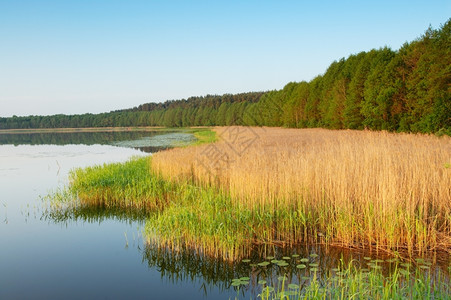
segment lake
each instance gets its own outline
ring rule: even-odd
[[[206,284],[201,275],[176,279],[166,273],[163,266],[149,262],[148,257],[153,257],[152,249],[143,241],[141,230],[143,222],[136,218],[125,218],[113,212],[87,212],[78,218],[55,219],[48,215],[45,202],[41,198],[67,183],[67,174],[72,168],[104,163],[124,161],[133,156],[149,155],[145,151],[170,147],[176,141],[186,142],[192,139],[192,134],[183,133],[149,132],[115,133],[86,133],[0,135],[0,241],[0,299],[115,299],[132,298],[171,299],[228,298],[235,295],[234,291],[224,290],[222,285]]]
[[[115,209],[80,207],[61,211],[52,209],[45,200],[46,196],[68,185],[68,174],[70,169],[112,162],[123,162],[135,156],[142,156],[175,146],[190,144],[195,138],[189,131],[140,131],[133,130],[118,132],[80,132],[4,134],[0,135],[0,299],[121,299],[125,298],[142,299],[204,299],[257,298],[263,289],[259,281],[264,280],[273,286],[281,279],[299,288],[307,285],[313,277],[322,282],[331,274],[341,275],[335,269],[342,261],[345,265],[352,260],[363,269],[374,267],[374,261],[384,267],[384,275],[393,271],[393,265],[380,254],[346,250],[342,248],[306,245],[289,248],[281,248],[274,245],[253,245],[248,260],[232,263],[208,257],[194,248],[170,249],[147,241],[142,232],[147,215],[134,211]],[[429,260],[439,263],[429,271],[433,278],[439,268],[449,277],[450,257],[433,257]]]

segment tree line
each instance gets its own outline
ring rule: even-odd
[[[368,129],[406,132],[441,133],[451,135],[451,18],[438,29],[429,28],[421,37],[409,43],[405,43],[399,50],[395,51],[387,47],[359,53],[333,62],[324,73],[309,81],[295,82],[288,83],[283,89],[274,91],[219,95],[210,95],[179,100],[173,100],[162,103],[146,103],[134,108],[98,114],[39,116],[0,118],[0,129],[21,128],[95,127],[116,126],[165,126],[170,127],[248,125],[256,126],[319,127],[338,129]]]

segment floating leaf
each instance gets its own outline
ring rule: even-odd
[[[233,286],[237,286],[241,285],[241,281],[234,281],[230,284]]]
[[[274,288],[270,286],[268,286],[264,288],[263,287],[262,292],[263,294],[270,293],[274,292]]]
[[[290,260],[292,258],[290,257],[285,256],[281,259],[288,260]]]
[[[258,263],[258,266],[264,266],[262,267],[269,265],[270,263],[266,261],[264,262]]]
[[[295,284],[288,284],[288,288],[291,289],[299,289],[299,285]]]
[[[260,280],[259,279],[258,284],[263,285],[264,285],[268,282],[265,280]]]
[[[287,280],[287,277],[285,276],[280,276],[279,275],[278,280],[281,281]]]
[[[251,261],[250,259],[243,259],[242,261],[243,263],[247,263]]]
[[[279,263],[279,260],[271,260],[271,263],[275,264]]]
[[[313,267],[317,267],[320,265],[317,263],[312,263],[308,266]]]
[[[313,253],[309,255],[311,256],[310,257],[314,258],[318,257],[318,254]]]
[[[309,259],[307,258],[304,258],[300,259],[300,262],[307,263],[305,262],[309,262]]]
[[[293,254],[292,257],[295,258],[299,257],[299,255],[297,254]]]
[[[306,267],[306,265],[304,264],[300,264],[296,266],[296,268],[301,269],[305,269]]]
[[[371,260],[371,257],[364,257],[364,260]]]
[[[275,258],[274,256],[267,256],[266,259],[271,260]]]
[[[279,262],[277,265],[281,267],[284,267],[289,265],[289,264],[283,261],[284,262]]]
[[[318,268],[314,267],[315,268],[310,268],[310,271],[313,272],[317,272],[318,270]]]
[[[243,281],[248,281],[251,279],[248,277],[241,277],[240,280]]]

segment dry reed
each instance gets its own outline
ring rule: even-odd
[[[363,131],[336,131],[321,129],[298,129],[226,127],[215,129],[220,139],[217,143],[193,147],[173,149],[153,155],[151,167],[166,179],[179,182],[190,181],[203,186],[214,186],[230,194],[236,206],[251,210],[286,210],[295,213],[296,219],[285,220],[284,225],[276,224],[277,229],[271,234],[273,239],[290,239],[290,243],[321,235],[328,244],[364,248],[375,248],[390,251],[408,250],[409,254],[431,250],[441,250],[451,253],[451,138],[426,135]]]

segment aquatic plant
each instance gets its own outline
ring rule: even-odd
[[[253,218],[262,218],[266,221],[255,220],[255,224],[263,224],[270,218],[274,227],[269,231],[259,232],[256,226],[249,229],[255,231],[253,241],[290,243],[302,240],[320,240],[325,243],[356,248],[376,249],[390,253],[405,252],[414,255],[431,250],[451,251],[451,170],[445,167],[451,155],[451,138],[426,135],[363,131],[338,131],[319,129],[295,129],[228,127],[216,129],[221,140],[213,144],[166,151],[155,154],[150,167],[168,181],[181,183],[188,181],[199,187],[215,189],[229,198],[236,211],[249,210]]]
[[[259,285],[258,299],[389,299],[447,299],[451,293],[450,276],[439,269],[433,269],[428,261],[420,260],[416,264],[402,263],[397,260],[390,260],[371,259],[367,261],[369,268],[363,268],[358,260],[351,260],[346,263],[342,260],[336,268],[330,269],[319,269],[320,262],[306,262],[306,265],[298,264],[296,269],[292,267],[301,261],[294,257],[288,269],[280,270],[277,263],[272,263],[271,270],[262,269],[260,264],[255,264],[251,272],[250,279],[235,278],[230,282],[237,290],[249,288],[251,281]]]

